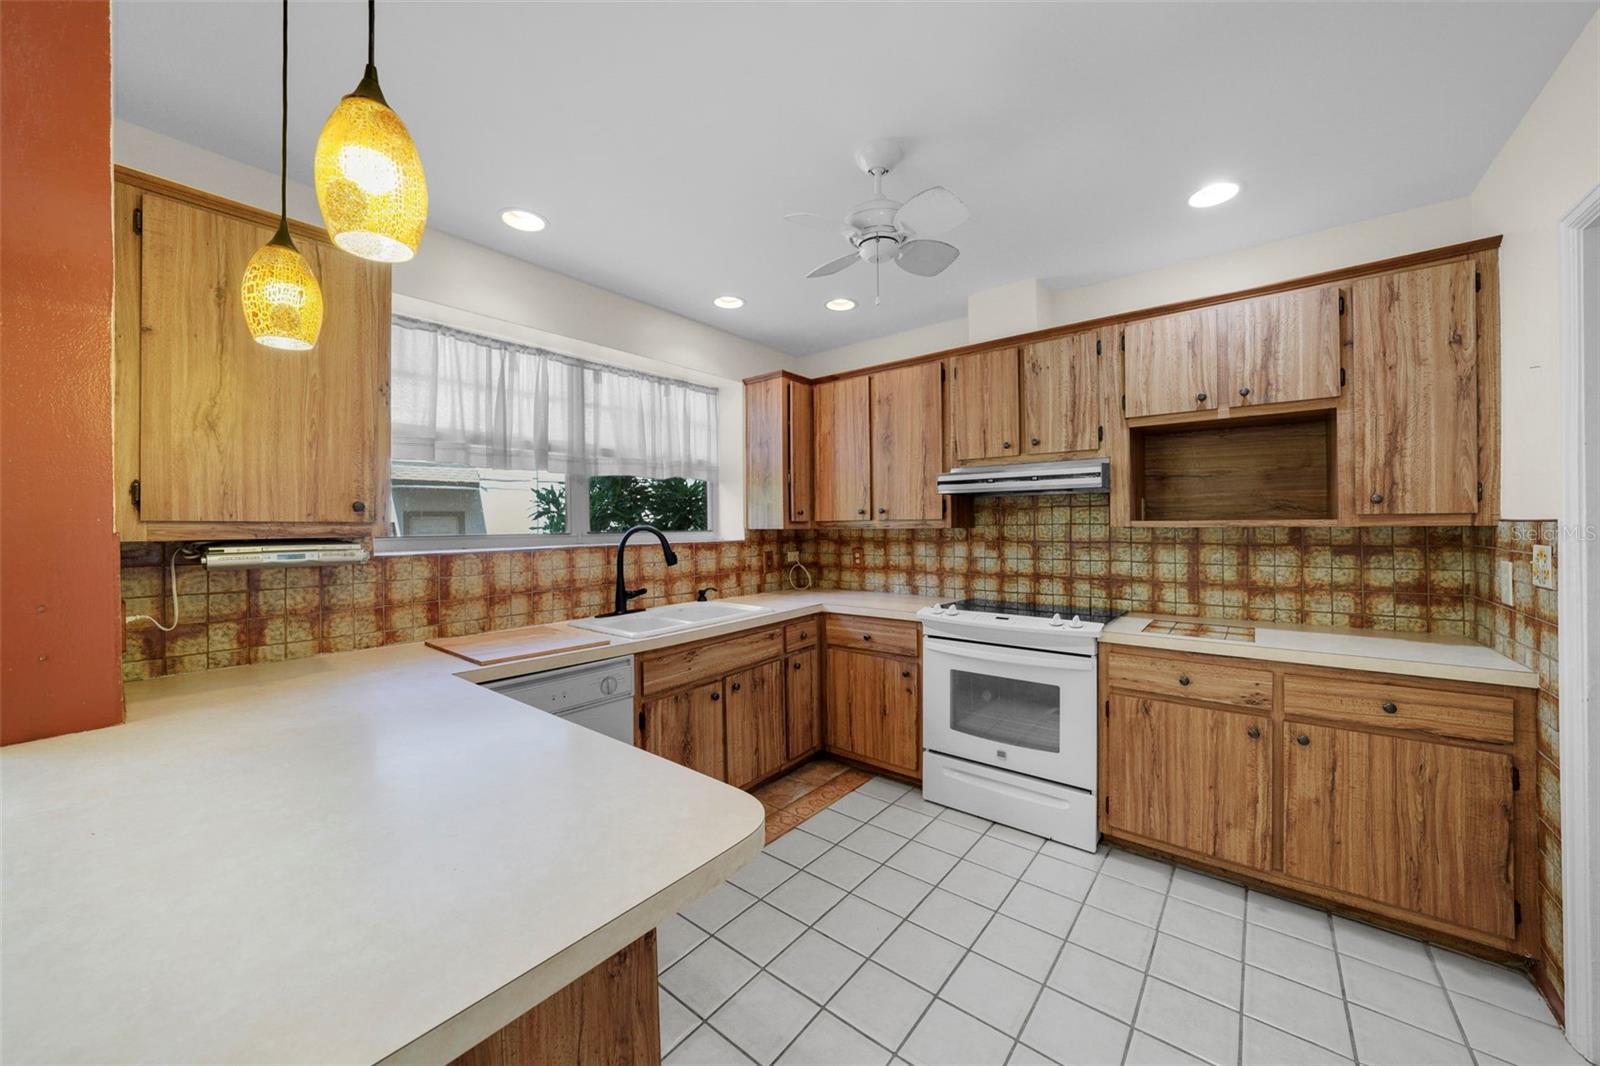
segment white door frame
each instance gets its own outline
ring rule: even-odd
[[[1566,1033],[1573,1046],[1590,1061],[1600,1061],[1600,781],[1600,731],[1595,722],[1600,702],[1600,543],[1593,532],[1600,523],[1600,416],[1600,189],[1597,185],[1560,223],[1561,286],[1560,329],[1564,467],[1564,487],[1559,550],[1558,612],[1560,708],[1560,745]]]

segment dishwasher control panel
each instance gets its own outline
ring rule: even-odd
[[[487,687],[524,703],[555,714],[566,714],[596,703],[630,699],[633,693],[633,661],[631,657],[623,657],[590,664],[523,676],[490,683]]]

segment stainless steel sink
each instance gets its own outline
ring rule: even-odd
[[[578,620],[568,623],[575,627],[614,636],[638,638],[680,631],[770,612],[771,608],[747,604],[707,601],[664,606],[624,615]]]

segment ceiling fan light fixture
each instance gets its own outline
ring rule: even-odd
[[[537,213],[521,208],[507,208],[501,212],[500,217],[503,223],[509,227],[524,232],[541,232],[548,226],[546,220]]]
[[[855,300],[845,297],[837,297],[827,300],[824,307],[830,311],[843,312],[852,310],[857,306]]]
[[[716,307],[727,310],[732,310],[741,308],[744,304],[744,300],[738,296],[732,295],[722,295],[714,298],[713,303]]]
[[[1220,205],[1234,198],[1240,192],[1240,186],[1236,183],[1228,181],[1209,183],[1196,191],[1188,198],[1188,203],[1191,207],[1203,209]]]

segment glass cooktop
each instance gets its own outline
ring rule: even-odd
[[[982,598],[974,598],[954,601],[953,606],[959,610],[1004,616],[1037,617],[1048,618],[1058,613],[1064,619],[1077,615],[1085,622],[1105,624],[1119,616],[1122,612],[1100,609],[1087,609],[1075,607],[1070,604],[1045,601],[1029,601]]]

